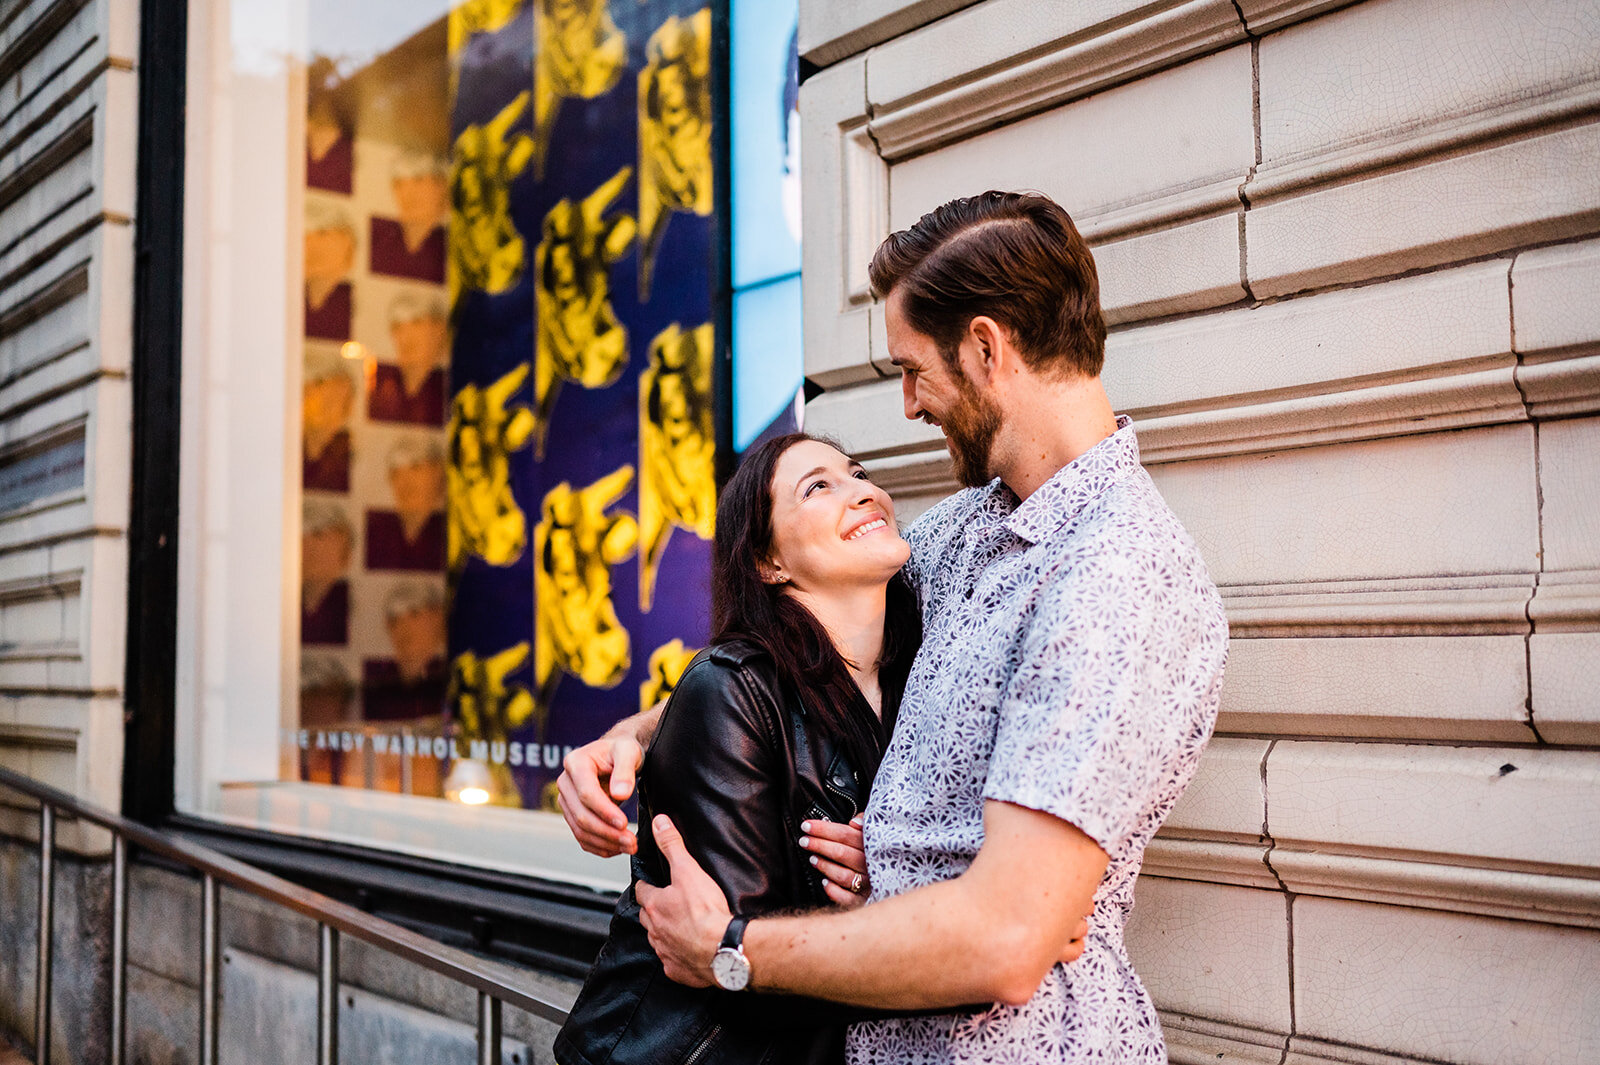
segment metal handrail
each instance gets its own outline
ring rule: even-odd
[[[111,1064],[123,1065],[126,1037],[127,846],[129,842],[202,873],[200,1065],[217,1065],[220,963],[219,888],[223,883],[317,921],[319,928],[317,1059],[320,1065],[336,1065],[338,1057],[338,954],[341,934],[351,936],[478,991],[477,1032],[480,1065],[501,1065],[501,1007],[504,1002],[560,1025],[567,1019],[567,1010],[536,992],[508,983],[476,957],[202,846],[153,830],[18,773],[0,767],[0,785],[36,799],[40,804],[39,939],[36,996],[36,1060],[49,1061],[50,1031],[55,823],[58,810],[112,832],[113,886]]]

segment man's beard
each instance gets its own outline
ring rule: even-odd
[[[966,487],[979,487],[987,484],[994,475],[991,469],[991,451],[1002,422],[999,406],[989,397],[980,393],[959,365],[950,364],[960,396],[959,402],[940,419],[958,481]]]

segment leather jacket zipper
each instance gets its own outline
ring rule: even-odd
[[[710,1048],[721,1033],[722,1027],[720,1023],[714,1023],[696,1045],[684,1060],[682,1065],[696,1065],[708,1053]]]

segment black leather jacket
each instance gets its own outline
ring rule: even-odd
[[[800,821],[820,818],[844,823],[861,810],[865,789],[847,758],[809,724],[798,693],[780,691],[771,659],[753,643],[729,642],[701,651],[683,674],[665,710],[639,776],[639,848],[631,863],[634,883],[667,884],[669,871],[648,827],[654,814],[667,813],[681,830],[689,851],[724,891],[734,912],[749,915],[829,905],[819,876],[798,845]],[[795,997],[686,987],[669,981],[646,938],[631,885],[618,902],[607,941],[554,1047],[560,1065],[803,1065],[843,1061],[843,1024],[882,1013]]]

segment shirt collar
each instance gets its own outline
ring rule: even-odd
[[[1005,525],[1011,533],[1031,543],[1037,543],[1074,518],[1112,484],[1140,466],[1139,449],[1130,417],[1120,414],[1116,419],[1117,430],[1064,467],[1012,511]],[[1009,501],[1016,498],[1003,484],[996,482],[995,491]]]

